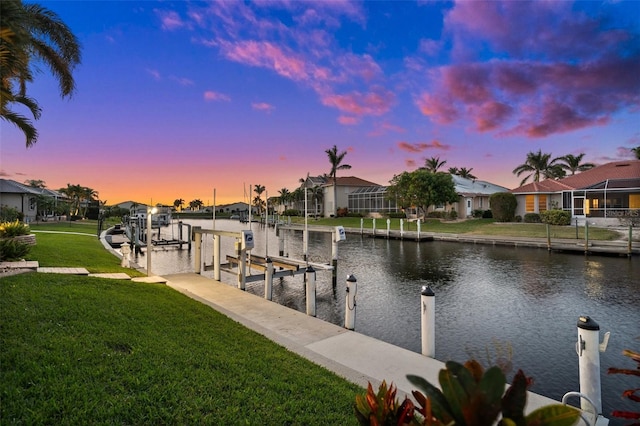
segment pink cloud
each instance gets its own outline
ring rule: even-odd
[[[270,42],[256,41],[243,41],[232,43],[223,43],[222,48],[223,54],[229,59],[243,64],[271,69],[280,75],[297,81],[309,79],[309,73],[304,60],[290,52],[286,52],[280,47]]]
[[[162,79],[159,71],[152,69],[146,69],[147,73],[151,75],[156,81],[158,81]]]
[[[415,168],[417,165],[416,161],[412,159],[407,159],[406,158],[405,163],[408,168]]]
[[[447,151],[452,147],[447,144],[443,144],[437,140],[433,140],[432,142],[426,143],[410,143],[403,141],[398,142],[397,145],[399,149],[407,152],[414,153],[420,153],[430,149],[435,149],[440,150]]]
[[[230,97],[226,95],[218,92],[212,91],[205,91],[203,95],[204,99],[207,101],[230,101]]]
[[[340,124],[347,125],[354,125],[358,124],[360,120],[359,121],[359,117],[347,116],[342,115],[338,117],[338,121]]]
[[[260,111],[264,111],[268,113],[269,113],[276,108],[272,105],[264,102],[261,102],[257,103],[252,103],[251,105],[253,109]]]
[[[342,95],[338,95],[334,94],[326,95],[322,98],[322,103],[327,106],[334,107],[344,112],[358,116],[365,115],[381,115],[385,113],[390,109],[395,97],[393,93],[382,88],[377,87],[368,93],[354,92]]]
[[[371,136],[380,136],[389,132],[401,133],[405,133],[406,129],[403,128],[385,121],[376,125],[375,129],[368,134]]]
[[[417,97],[416,103],[421,112],[436,122],[446,124],[459,120],[471,121],[479,132],[496,131],[500,135],[522,135],[535,138],[606,124],[617,111],[640,108],[640,51],[635,47],[640,35],[629,30],[608,27],[606,14],[595,17],[573,10],[572,2],[534,2],[493,1],[489,2],[457,2],[445,17],[445,33],[450,34],[455,46],[464,46],[454,51],[454,64],[434,70],[429,74],[431,90],[426,90]],[[477,52],[498,51],[501,59],[482,62]]]
[[[185,26],[185,24],[180,17],[177,12],[173,11],[165,11],[157,10],[155,11],[161,22],[161,29],[171,31],[181,28]]]

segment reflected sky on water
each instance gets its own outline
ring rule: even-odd
[[[639,386],[630,376],[605,374],[608,367],[636,368],[629,359],[620,354],[624,348],[640,350],[640,264],[638,258],[591,256],[550,252],[542,249],[442,242],[422,242],[387,240],[348,234],[347,240],[339,243],[338,286],[333,290],[330,271],[317,271],[317,317],[339,325],[344,325],[345,281],[348,273],[357,277],[356,331],[420,353],[420,293],[422,286],[429,285],[436,295],[436,359],[464,361],[473,357],[485,363],[504,355],[511,359],[515,369],[520,368],[535,380],[532,390],[558,400],[565,392],[579,390],[578,358],[575,349],[578,317],[587,314],[601,326],[601,339],[605,331],[612,331],[607,352],[601,354],[603,410],[606,417],[614,409],[638,410],[630,403],[619,398],[623,390]],[[152,271],[157,274],[193,272],[193,251],[164,248],[152,252]],[[273,301],[305,313],[303,277],[299,276],[273,281]],[[309,258],[310,262],[329,263],[331,258],[331,235],[326,233],[311,232],[309,238]],[[254,223],[255,255],[278,255],[278,242],[273,229],[266,232]],[[285,255],[302,260],[302,231],[285,231]],[[237,231],[248,227],[235,221],[217,220],[217,229]],[[222,238],[222,256],[233,253],[233,238]],[[263,282],[247,283],[247,291],[264,296]],[[203,258],[207,264],[211,264],[212,244],[206,241]],[[236,275],[223,273],[221,281],[236,286]],[[191,220],[186,222],[211,229],[213,221]],[[163,228],[162,237],[167,238],[178,235],[175,229]],[[138,264],[146,265],[143,255],[138,258]],[[612,419],[611,425],[622,424]],[[208,271],[202,275],[213,277]]]

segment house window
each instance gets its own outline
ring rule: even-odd
[[[534,195],[526,195],[525,204],[525,211],[528,212],[534,212],[535,210],[535,204]]]
[[[30,197],[29,200],[29,210],[33,211],[36,210],[37,206],[37,202],[35,197]]]
[[[538,211],[541,212],[546,211],[547,209],[547,195],[541,195],[543,194],[539,195],[539,206]]]
[[[640,209],[640,194],[629,194],[629,208],[634,209]]]

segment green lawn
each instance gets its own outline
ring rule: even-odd
[[[421,232],[483,235],[528,237],[535,238],[547,238],[546,224],[520,223],[502,223],[496,222],[492,219],[475,219],[456,221],[443,221],[436,219],[427,219],[421,223]],[[313,219],[308,220],[308,225],[333,226],[341,226],[360,229],[362,219],[351,217],[342,218],[322,218],[317,220]],[[615,240],[620,238],[620,233],[609,229],[589,227],[589,238],[593,240]],[[551,233],[553,238],[576,238],[576,226],[551,226]],[[404,231],[417,231],[417,223],[404,221]],[[386,219],[376,219],[376,230],[387,230]],[[400,230],[400,219],[390,219],[390,230]],[[367,218],[362,221],[364,229],[373,229],[373,219]],[[584,239],[584,227],[578,227],[578,239]],[[292,218],[292,223],[303,224],[304,218]]]
[[[100,273],[124,272],[132,276],[140,276],[145,275],[133,269],[120,267],[120,259],[107,251],[99,240],[96,234],[75,234],[84,230],[83,226],[63,224],[59,225],[34,225],[30,227],[36,236],[36,245],[32,247],[25,259],[38,261],[41,267],[83,267],[92,273]],[[74,234],[39,232],[43,230],[53,230],[63,232],[75,232]],[[69,231],[70,225],[73,230]]]
[[[339,425],[356,424],[353,408],[355,397],[363,389],[292,353],[208,307],[165,286],[86,277],[30,273],[0,279],[0,414],[3,424],[220,424]]]

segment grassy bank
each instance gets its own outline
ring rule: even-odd
[[[496,222],[492,219],[476,219],[456,221],[443,221],[436,219],[428,219],[421,223],[421,232],[483,235],[546,238],[546,225],[529,223],[502,223]],[[343,218],[321,218],[317,220],[313,219],[308,220],[308,225],[331,226],[341,226],[360,229],[361,225],[361,219],[352,217]],[[615,240],[620,238],[620,233],[613,230],[604,228],[589,227],[589,238],[593,240]],[[553,238],[563,238],[576,239],[576,226],[551,226],[551,233]],[[387,230],[387,219],[376,219],[376,230]],[[403,230],[408,231],[417,231],[417,223],[405,221]],[[400,219],[390,219],[390,230],[400,230]],[[373,219],[365,218],[362,223],[365,229],[373,229]],[[579,240],[585,238],[585,227],[578,227],[577,232]],[[304,218],[292,218],[292,223],[300,224],[304,223]]]
[[[3,349],[0,355],[0,418],[9,423],[24,424],[80,423],[159,424],[355,424],[353,402],[362,389],[290,352],[211,309],[164,286],[85,277],[30,273],[2,278],[0,282],[0,343]],[[39,261],[42,266],[79,266],[94,272],[125,272],[131,275],[143,275],[131,269],[121,268],[117,258],[104,249],[96,236],[97,223],[84,221],[34,224],[30,226],[37,236],[37,245],[32,248],[29,259]],[[74,232],[69,234],[37,231]]]
[[[107,272],[124,272],[132,276],[142,276],[143,274],[135,270],[121,267],[119,258],[107,251],[99,240],[95,232],[97,224],[84,224],[73,222],[64,222],[60,223],[53,223],[33,224],[29,226],[36,235],[37,244],[32,247],[25,259],[38,261],[41,267],[85,267],[90,273]],[[54,233],[38,231],[56,231]]]
[[[355,396],[361,389],[234,322],[216,311],[165,286],[86,277],[52,275],[33,273],[0,278],[0,398],[0,418],[8,424],[193,424],[280,424],[297,425],[356,424],[353,406]]]

